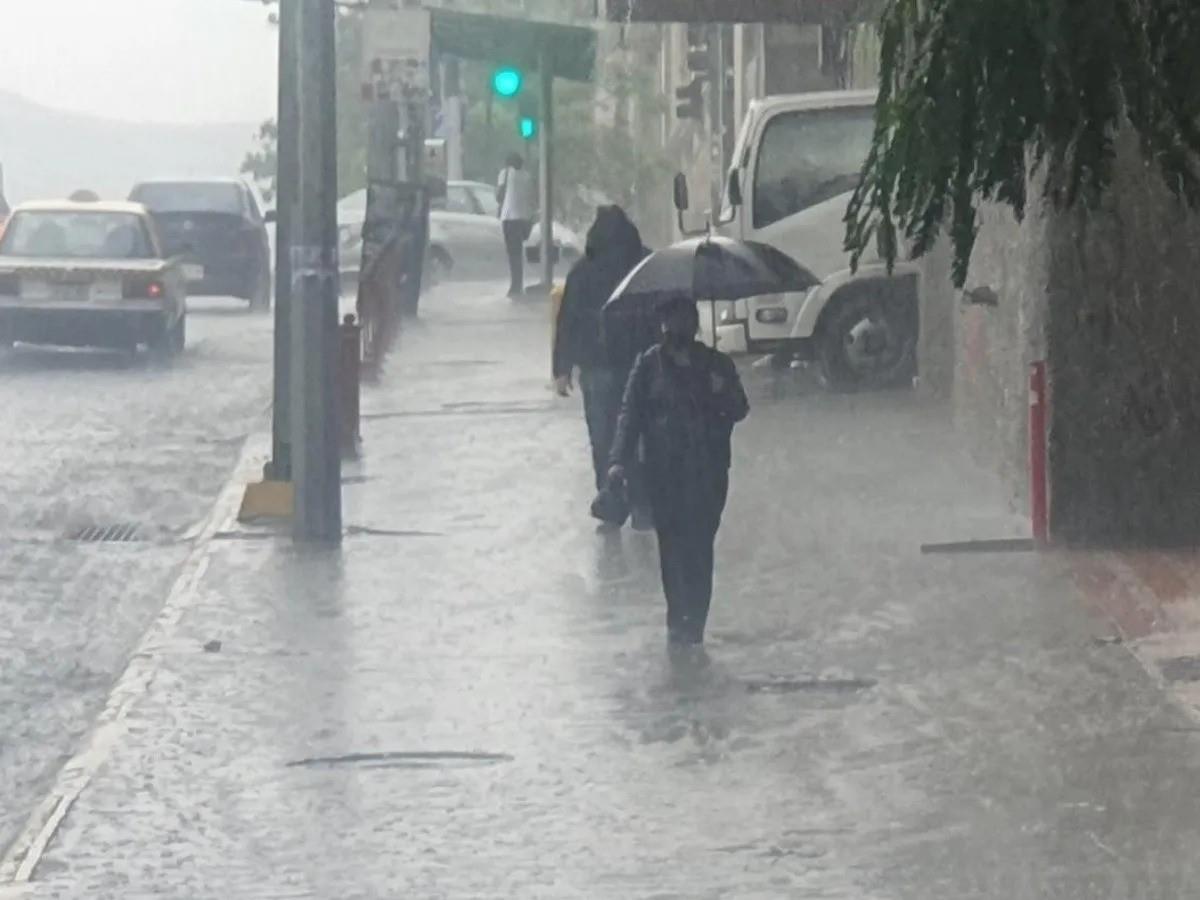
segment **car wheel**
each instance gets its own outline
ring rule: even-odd
[[[915,315],[903,299],[856,292],[834,302],[823,318],[818,350],[821,375],[827,389],[839,391],[875,390],[895,386],[911,379],[915,366],[917,332]]]
[[[254,312],[265,312],[271,310],[272,300],[272,275],[265,270],[259,277],[254,294],[250,300],[249,309]]]
[[[453,261],[448,252],[443,248],[437,246],[430,248],[425,265],[425,285],[430,288],[442,283],[448,279],[453,269]]]
[[[183,353],[186,345],[186,313],[183,313],[169,326],[164,323],[163,328],[151,343],[149,348],[154,355],[162,360],[177,357]]]

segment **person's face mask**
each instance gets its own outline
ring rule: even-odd
[[[669,346],[679,347],[689,345],[695,337],[691,321],[681,316],[673,316],[664,322],[662,326],[663,342]]]

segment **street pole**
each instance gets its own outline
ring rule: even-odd
[[[336,253],[336,169],[335,6],[327,0],[293,0],[299,14],[298,97],[299,126],[298,159],[299,181],[298,210],[291,237],[290,257],[292,293],[295,304],[291,318],[291,420],[293,480],[295,492],[293,520],[294,537],[304,541],[339,542],[342,534],[339,435],[336,392],[338,340],[338,273]]]
[[[444,78],[442,96],[442,105],[447,151],[447,180],[462,180],[464,155],[463,134],[463,99],[461,93],[461,67],[458,57],[447,57],[444,64]]]
[[[299,117],[297,88],[298,70],[298,6],[284,1],[279,8],[279,81],[277,127],[276,227],[274,313],[274,367],[272,425],[272,457],[266,476],[270,480],[288,482],[292,475],[290,435],[290,319],[292,292],[290,257],[299,183],[297,162]]]
[[[410,95],[403,98],[400,104],[400,131],[403,136],[400,181],[404,185],[406,198],[406,218],[401,227],[407,234],[407,256],[405,264],[405,277],[401,293],[401,311],[404,316],[410,318],[418,316],[425,254],[428,240],[429,197],[424,175],[425,129],[424,100],[419,101]]]
[[[553,74],[548,53],[542,48],[539,57],[541,88],[539,95],[539,179],[540,185],[542,282],[544,289],[549,293],[553,287],[554,263],[552,256],[553,246],[553,171],[551,141],[553,126],[552,116],[553,106]]]
[[[724,26],[720,24],[710,26],[710,65],[712,76],[710,83],[712,94],[712,138],[710,146],[711,162],[717,176],[711,180],[713,216],[719,215],[721,201],[726,173],[725,159],[725,81]]]

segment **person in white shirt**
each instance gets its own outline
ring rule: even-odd
[[[532,231],[536,207],[535,186],[532,176],[524,170],[524,161],[518,153],[508,156],[506,168],[500,173],[497,184],[497,198],[500,204],[500,215],[510,271],[510,288],[508,294],[510,298],[524,294],[524,246]]]

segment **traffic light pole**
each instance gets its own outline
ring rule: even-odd
[[[710,53],[710,77],[712,137],[710,152],[716,175],[711,181],[713,220],[719,216],[726,169],[724,148],[725,144],[725,56],[724,25],[715,24],[710,27],[709,47]]]
[[[336,405],[338,334],[338,272],[336,254],[336,173],[335,7],[326,0],[294,0],[298,18],[298,155],[299,186],[296,217],[288,234],[291,292],[294,303],[290,320],[291,344],[291,449],[294,490],[293,530],[296,540],[340,543],[342,533],[339,434]]]
[[[552,135],[554,125],[552,116],[553,104],[553,74],[546,51],[542,50],[539,56],[539,70],[541,85],[539,96],[539,170],[541,221],[541,257],[543,273],[542,283],[548,294],[553,288],[554,264],[553,255],[553,192]]]
[[[272,421],[272,456],[266,475],[269,480],[287,482],[292,477],[290,421],[290,320],[292,293],[290,256],[299,178],[297,166],[298,134],[298,49],[297,6],[293,3],[281,3],[279,11],[279,75],[277,131],[276,226],[274,311],[274,367]]]

